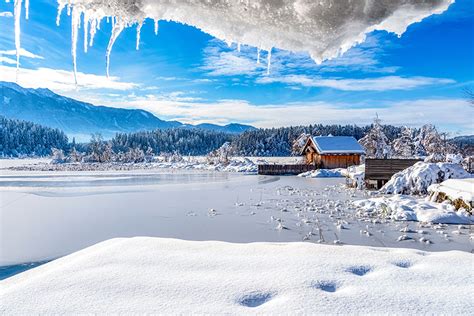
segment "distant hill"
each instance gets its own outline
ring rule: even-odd
[[[147,130],[177,128],[197,128],[238,134],[248,130],[255,130],[253,126],[238,124],[231,124],[224,126],[209,124],[190,125],[174,121],[161,120],[149,112],[137,109],[122,109],[103,106],[97,106],[59,95],[48,89],[35,89],[23,88],[15,83],[7,82],[0,82],[0,114],[7,118],[24,120],[54,128],[58,128],[65,132],[69,137],[75,137],[77,141],[85,141],[89,140],[91,133],[100,133],[106,138],[111,138],[117,133],[127,133]]]
[[[468,135],[464,136],[459,136],[455,137],[450,140],[451,142],[460,145],[474,145],[474,135]]]

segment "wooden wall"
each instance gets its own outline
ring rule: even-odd
[[[365,161],[365,180],[388,180],[396,173],[414,165],[414,164],[422,160],[420,159],[371,159],[367,158]]]
[[[321,155],[320,157],[321,161],[320,163],[320,167],[325,169],[346,168],[350,166],[357,165],[361,164],[360,163],[360,155],[357,155],[354,154],[350,155]]]
[[[296,175],[305,172],[315,170],[315,166],[308,164],[288,164],[286,165],[270,164],[268,165],[258,165],[258,174],[261,175]]]

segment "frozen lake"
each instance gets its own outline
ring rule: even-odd
[[[399,242],[400,230],[406,228],[418,230],[418,222],[395,222],[374,224],[357,220],[348,202],[363,197],[361,192],[350,191],[343,188],[344,179],[335,178],[310,179],[294,177],[276,177],[213,172],[179,171],[82,172],[78,173],[4,171],[0,176],[0,200],[1,239],[0,266],[49,260],[74,252],[101,241],[116,237],[148,236],[167,237],[191,240],[213,240],[244,243],[261,241],[276,242],[300,241],[351,244],[381,247],[407,247],[431,251],[454,250],[472,251],[472,246],[468,233],[455,235],[450,232],[458,230],[457,225],[448,225],[440,229],[450,237],[439,234],[433,229],[424,229],[433,243],[429,245],[418,242],[416,234],[413,239]],[[343,223],[344,228],[337,227],[338,223]]]

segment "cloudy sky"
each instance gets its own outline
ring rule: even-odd
[[[444,14],[432,16],[419,23],[411,25],[401,37],[384,32],[372,32],[364,43],[354,47],[341,57],[318,65],[306,54],[273,49],[271,59],[271,70],[267,73],[266,52],[261,53],[261,63],[257,64],[257,48],[244,46],[239,50],[192,27],[160,20],[158,36],[154,34],[153,21],[146,21],[141,33],[140,50],[135,50],[135,28],[125,29],[115,44],[111,57],[110,78],[105,77],[105,52],[110,35],[111,26],[104,20],[92,46],[85,54],[82,49],[82,31],[79,36],[78,53],[78,88],[73,82],[71,54],[71,20],[63,11],[59,27],[55,23],[57,11],[56,1],[48,0],[31,1],[29,20],[21,19],[22,33],[21,68],[17,82],[26,87],[45,87],[59,93],[98,105],[145,109],[164,119],[171,119],[189,123],[211,122],[221,124],[236,122],[251,124],[258,127],[270,127],[318,123],[367,124],[378,113],[384,122],[399,125],[418,126],[425,123],[432,123],[454,135],[474,133],[473,107],[468,104],[463,90],[470,87],[474,90],[474,7],[471,0],[458,0]],[[16,81],[12,4],[0,0],[0,81]]]

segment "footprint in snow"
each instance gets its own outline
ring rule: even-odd
[[[403,261],[403,260],[401,261],[393,262],[394,265],[401,268],[408,268],[412,266],[412,263],[408,261]]]
[[[239,299],[238,302],[240,305],[248,307],[257,307],[262,305],[272,299],[274,295],[273,293],[263,292],[256,292],[254,293],[246,294]]]
[[[337,283],[333,281],[316,281],[311,284],[311,287],[317,289],[327,292],[336,292],[336,291],[338,288],[339,287]]]
[[[352,266],[354,267],[350,267],[345,271],[347,271],[354,274],[358,276],[363,276],[373,270],[372,269],[372,268],[368,266]]]

